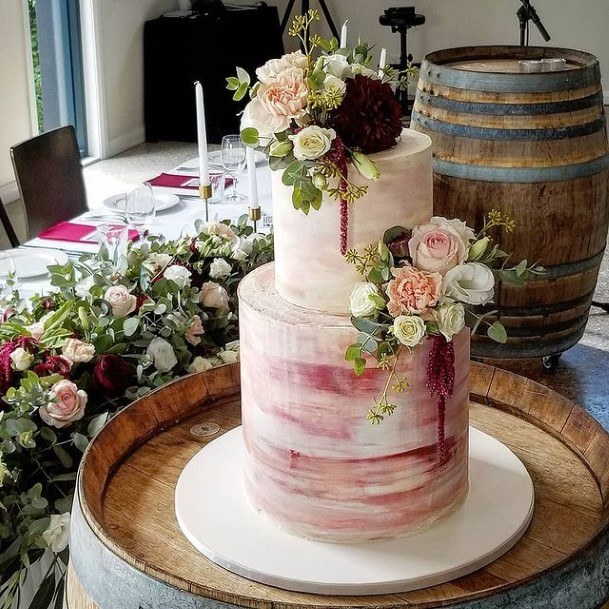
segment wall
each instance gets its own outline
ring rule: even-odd
[[[29,97],[29,82],[26,61],[27,56],[24,32],[24,16],[21,0],[3,0],[0,21],[0,90],[2,94],[0,98],[0,196],[5,202],[15,199],[17,195],[9,152],[10,147],[32,135],[32,127]]]

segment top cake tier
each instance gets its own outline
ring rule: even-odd
[[[321,208],[306,215],[293,207],[291,198],[292,188],[282,184],[280,171],[273,171],[272,175],[273,217],[275,244],[276,292],[290,303],[324,313],[349,314],[349,297],[355,283],[362,280],[352,265],[347,264],[340,251],[340,203],[325,195]],[[369,244],[378,242],[387,228],[399,225],[407,228],[426,222],[432,215],[433,182],[432,173],[432,143],[429,136],[405,128],[397,145],[386,151],[371,156],[382,176],[376,182],[365,180],[351,166],[349,177],[355,183],[368,185],[368,193],[349,206],[347,248],[361,250]]]

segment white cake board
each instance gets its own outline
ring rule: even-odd
[[[398,593],[433,586],[468,574],[493,561],[512,547],[524,533],[532,517],[534,502],[533,483],[523,464],[504,444],[470,426],[470,492],[461,508],[437,525],[416,535],[388,541],[354,544],[340,544],[309,541],[285,532],[250,507],[244,494],[242,467],[244,451],[241,426],[211,442],[187,464],[178,481],[175,498],[177,520],[184,534],[197,549],[214,562],[232,572],[258,582],[294,591],[332,595],[358,595]]]

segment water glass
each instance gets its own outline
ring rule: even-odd
[[[130,226],[138,232],[141,239],[149,229],[155,217],[156,211],[156,203],[151,185],[146,183],[127,193],[125,197],[125,216]]]
[[[126,256],[128,239],[128,226],[124,224],[105,222],[97,225],[97,237],[100,248],[100,253],[107,253],[109,259],[117,265],[122,256]]]
[[[210,173],[210,180],[212,188],[212,197],[210,201],[212,203],[222,203],[224,199],[226,177],[224,173]]]
[[[239,135],[228,135],[223,137],[221,147],[222,165],[225,173],[233,179],[233,188],[231,192],[226,198],[233,201],[246,198],[245,195],[240,194],[237,189],[239,176],[243,172],[246,162],[246,148]]]

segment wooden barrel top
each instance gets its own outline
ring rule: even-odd
[[[121,603],[137,585],[132,578],[139,575],[174,594],[185,593],[189,601],[179,606],[204,607],[237,606],[280,609],[303,607],[399,607],[420,608],[450,606],[467,608],[530,607],[598,607],[609,598],[609,584],[603,577],[609,554],[609,436],[596,421],[572,401],[535,382],[496,368],[473,362],[471,380],[471,424],[506,443],[525,464],[535,484],[535,516],[521,541],[511,551],[478,572],[442,585],[408,593],[382,596],[342,597],[320,596],[285,591],[250,581],[222,569],[197,552],[182,535],[174,515],[174,489],[183,466],[209,441],[240,424],[239,373],[237,365],[226,366],[179,380],[138,401],[114,418],[91,444],[84,457],[80,471],[75,512],[80,515],[79,529],[87,529],[87,539],[77,544],[73,534],[67,598],[70,609],[102,609],[135,606]],[[130,570],[126,580],[116,575],[120,570],[113,564],[112,582],[104,580],[104,562],[108,556]],[[94,545],[99,545],[101,554],[85,556]],[[166,606],[140,599],[145,607]],[[570,602],[552,604],[566,594]]]

